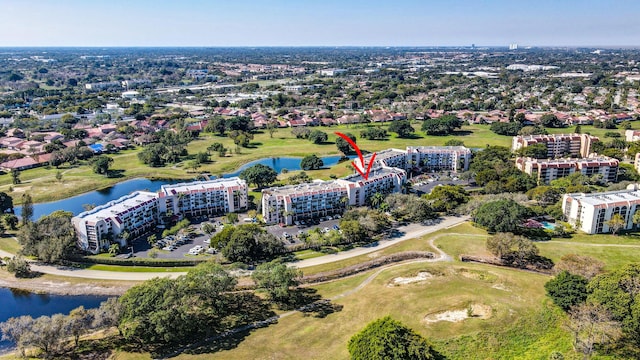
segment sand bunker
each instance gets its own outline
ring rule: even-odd
[[[423,320],[428,323],[433,323],[443,321],[455,322],[459,322],[464,320],[470,317],[484,319],[488,319],[491,315],[491,308],[488,306],[480,304],[474,304],[468,309],[447,311],[439,313],[428,315]]]
[[[400,277],[394,278],[390,284],[387,286],[391,287],[399,285],[403,285],[418,282],[424,281],[434,277],[434,275],[428,272],[421,271],[423,272],[419,272],[416,276],[412,277]]]

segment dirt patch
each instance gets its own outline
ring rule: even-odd
[[[454,310],[442,312],[425,316],[424,321],[427,323],[434,323],[442,321],[455,322],[459,322],[464,320],[468,318],[474,318],[487,319],[491,317],[492,312],[491,307],[481,304],[471,304],[469,308],[458,310]]]
[[[492,288],[504,291],[510,292],[511,290],[508,288],[503,284],[497,283],[492,286]]]
[[[387,286],[390,287],[394,287],[400,285],[404,285],[416,282],[421,282],[430,279],[434,277],[434,275],[430,273],[425,271],[420,271],[416,276],[412,277],[397,277],[392,280]]]
[[[40,293],[64,295],[99,295],[116,296],[121,295],[128,289],[138,282],[113,282],[93,281],[89,280],[85,283],[78,283],[74,284],[66,281],[58,281],[39,278],[23,279],[17,279],[4,271],[0,271],[0,288],[14,288],[36,293]]]
[[[457,269],[456,273],[466,278],[472,279],[474,280],[489,281],[489,282],[493,281],[497,279],[497,276],[491,273],[487,272],[467,270],[468,269]]]

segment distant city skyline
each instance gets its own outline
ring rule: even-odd
[[[291,0],[243,0],[225,1],[186,0],[182,1],[148,0],[57,0],[0,0],[3,15],[0,24],[0,46],[95,46],[99,47],[120,46],[425,46],[506,46],[517,43],[519,47],[534,46],[581,46],[640,47],[640,22],[635,18],[640,11],[640,2],[617,0],[563,0],[516,1],[498,0],[398,0],[392,1],[370,0],[335,0],[313,1]]]

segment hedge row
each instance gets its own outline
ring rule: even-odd
[[[128,259],[118,258],[92,257],[84,257],[78,262],[94,264],[130,266],[167,267],[177,267],[194,266],[211,259],[208,258],[180,259],[159,259],[141,258],[133,257]]]
[[[324,272],[306,276],[304,276],[301,282],[304,283],[315,283],[327,281],[348,276],[365,271],[391,263],[420,258],[432,259],[434,258],[434,254],[430,252],[414,251],[406,251],[377,258],[373,260],[336,270]]]

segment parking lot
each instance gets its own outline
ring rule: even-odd
[[[199,245],[203,250],[199,256],[211,256],[211,254],[207,254],[206,251],[209,247],[208,242],[211,236],[204,233],[201,229],[201,225],[207,221],[204,219],[200,219],[197,223],[193,222],[190,226],[194,230],[191,236],[187,236],[185,240],[180,244],[178,244],[180,236],[174,236],[174,240],[166,239],[165,244],[167,245],[171,243],[175,244],[175,250],[161,250],[167,246],[164,245],[160,248],[154,247],[159,250],[157,258],[164,259],[183,259],[197,256],[190,253],[190,250]],[[148,243],[145,236],[144,236],[133,241],[133,256],[146,258],[153,247]],[[159,236],[158,236],[158,241],[163,239]]]
[[[339,224],[340,220],[332,217],[332,219],[320,221],[319,219],[315,221],[307,222],[304,225],[302,224],[282,227],[278,225],[271,225],[266,227],[267,231],[283,241],[286,246],[291,246],[303,243],[298,237],[301,231],[307,233],[314,228],[318,228],[322,230],[326,228],[330,230]],[[285,232],[289,235],[286,239],[285,237]]]

